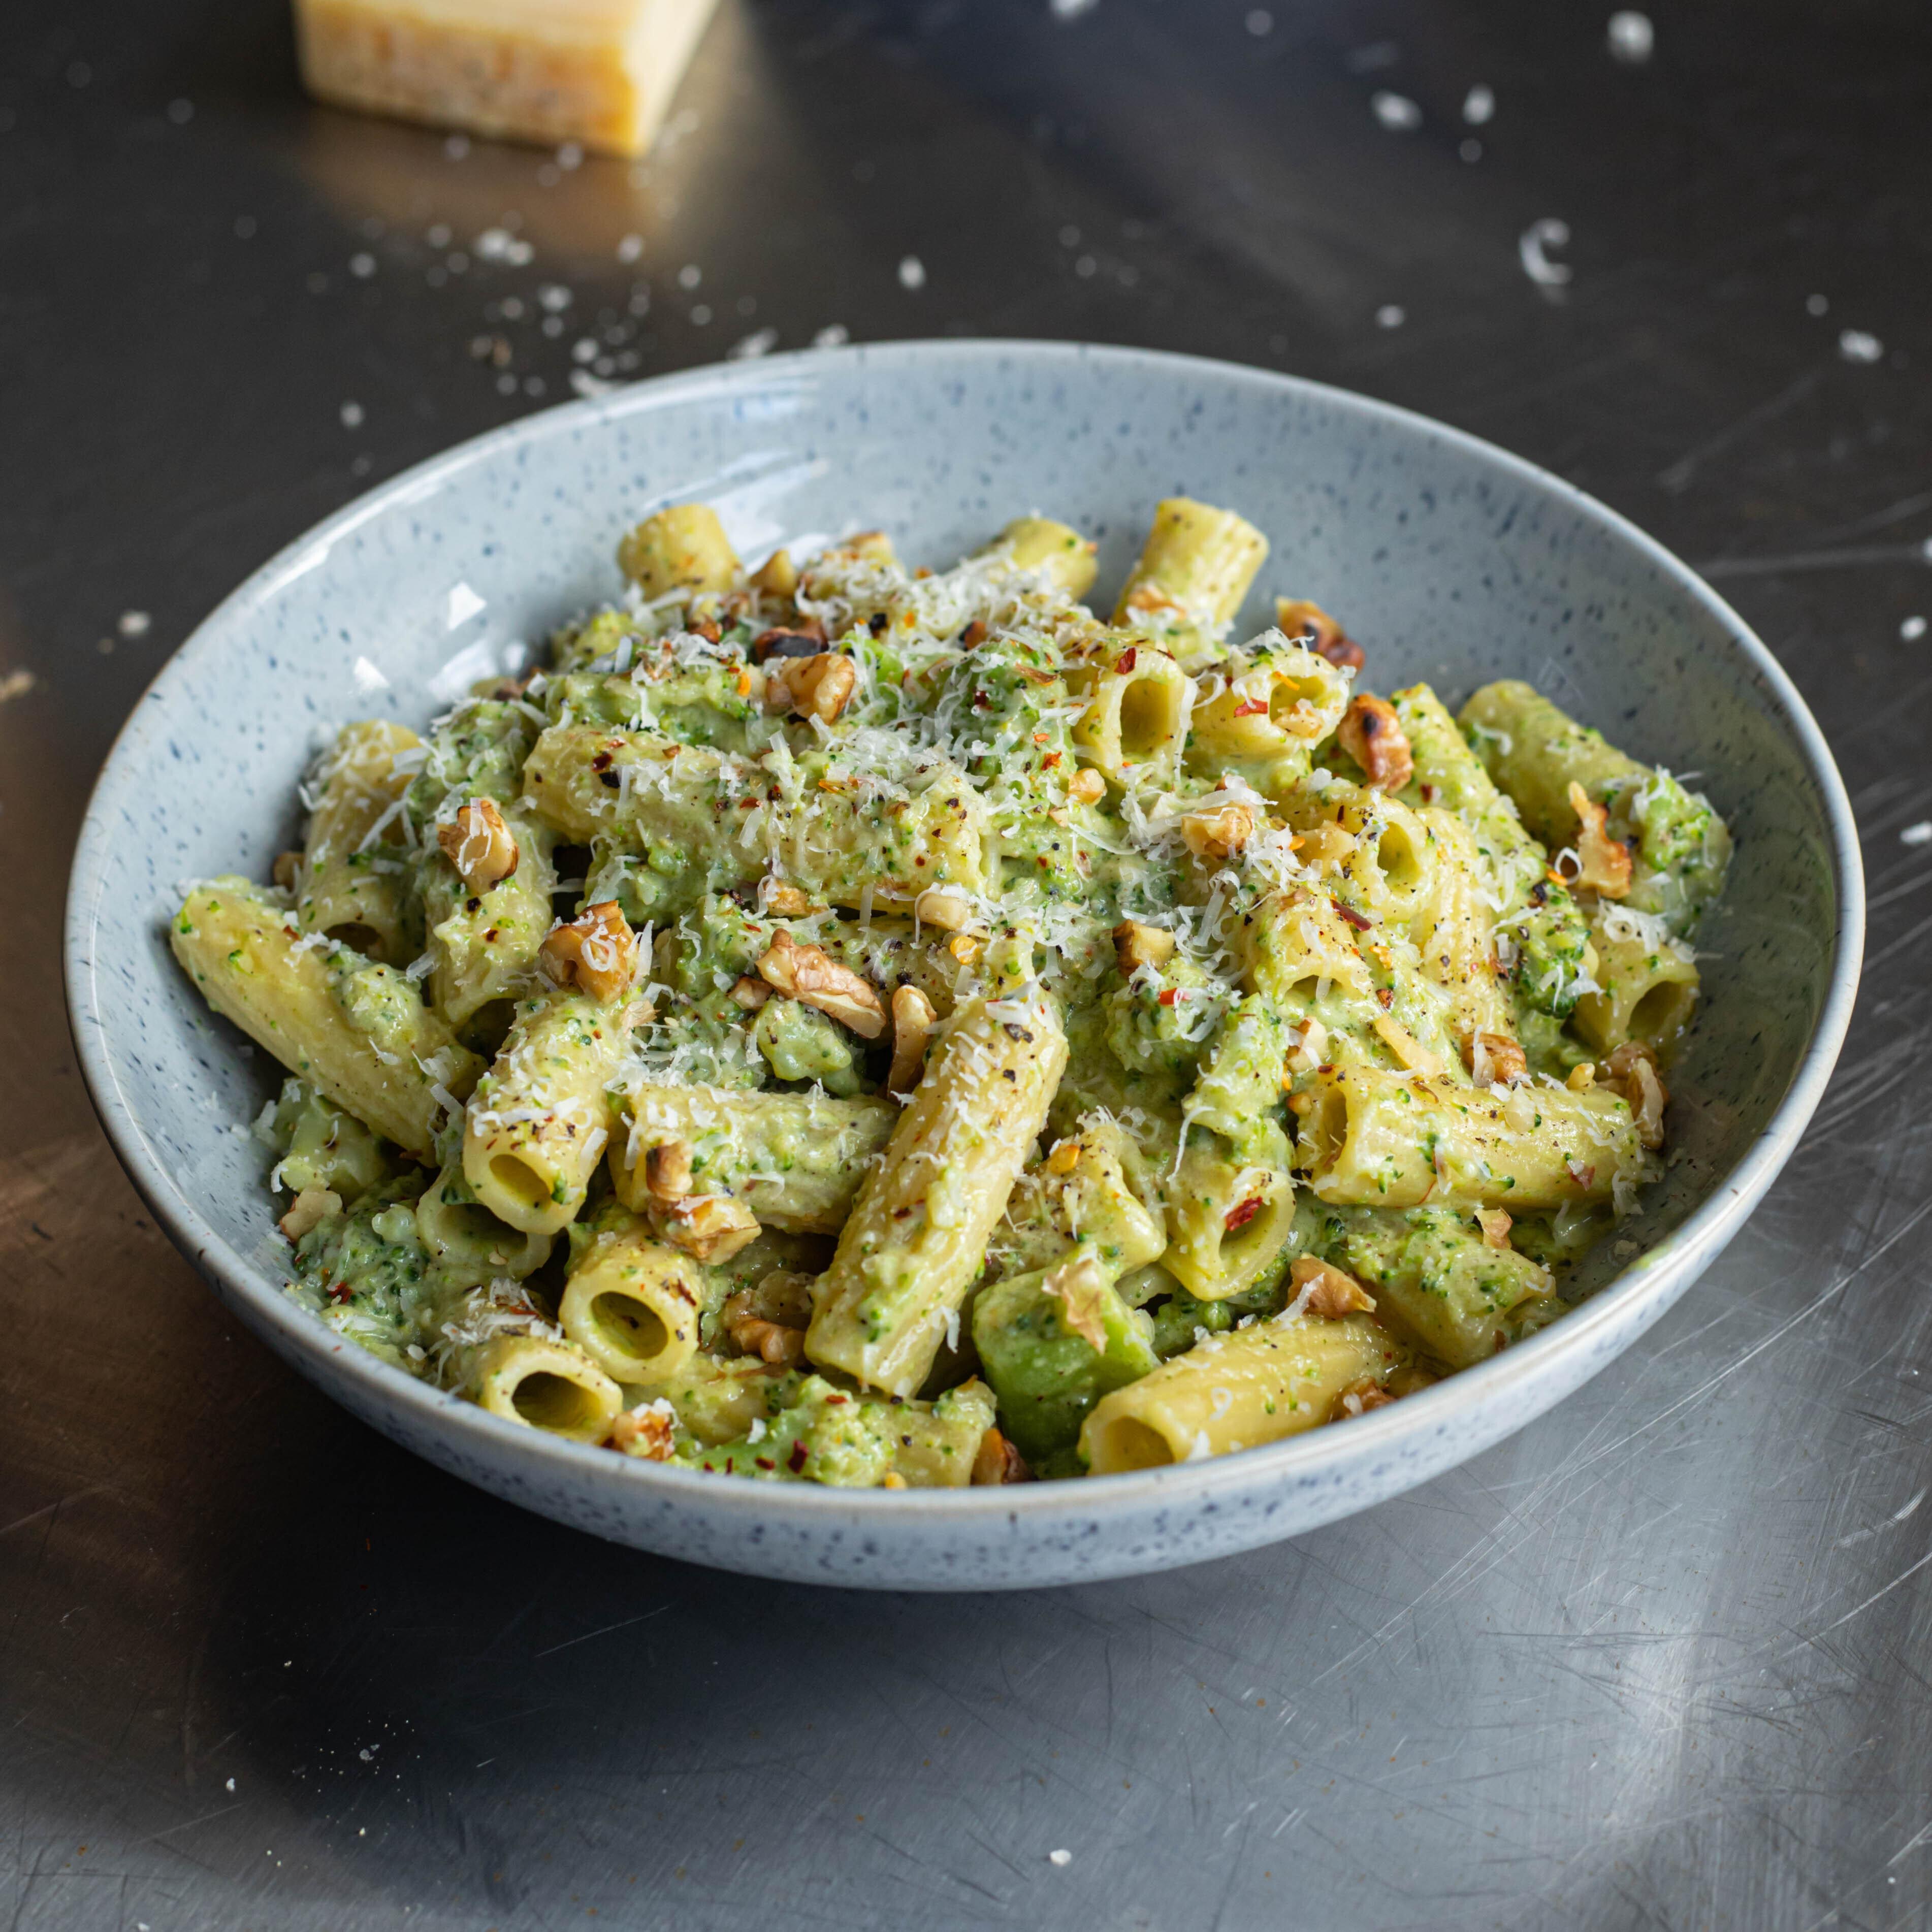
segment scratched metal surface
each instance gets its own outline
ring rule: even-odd
[[[1932,1897],[1932,1478],[1925,938],[1932,925],[1932,28],[1922,5],[1702,0],[1660,8],[1651,59],[1614,60],[1598,5],[1137,0],[890,8],[726,0],[656,161],[575,168],[319,112],[296,95],[278,1],[14,0],[0,26],[0,851],[14,884],[0,930],[0,1922],[20,1928],[754,1927],[1891,1928],[1925,1924]],[[68,851],[88,780],[137,691],[195,620],[253,565],[364,482],[567,391],[580,340],[614,380],[706,361],[766,328],[790,347],[835,325],[861,338],[952,331],[1121,340],[1234,356],[1335,380],[1434,413],[1552,465],[1700,562],[1780,652],[1836,745],[1863,821],[1874,919],[1862,1010],[1830,1097],[1783,1183],[1720,1266],[1615,1368],[1518,1438],[1426,1490],[1283,1548],[1152,1580],[996,1600],[847,1597],[708,1575],[598,1544],[465,1490],[350,1424],[235,1330],[146,1218],[92,1122],[60,1021],[55,934]],[[479,260],[474,238],[514,213],[532,260]],[[1519,238],[1546,220],[1541,257],[1568,280],[1533,281]],[[541,286],[573,292],[546,334]]]

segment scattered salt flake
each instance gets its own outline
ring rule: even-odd
[[[1371,98],[1371,109],[1382,126],[1392,131],[1412,131],[1421,126],[1423,117],[1420,108],[1412,99],[1388,90],[1378,90]]]
[[[1540,286],[1558,287],[1570,282],[1573,272],[1569,265],[1550,260],[1546,250],[1567,246],[1571,237],[1568,224],[1560,218],[1546,218],[1533,222],[1519,238],[1519,256],[1526,274]]]
[[[1266,9],[1257,8],[1250,10],[1245,17],[1244,24],[1248,32],[1255,38],[1264,38],[1271,32],[1274,24],[1274,15]]]
[[[365,694],[388,688],[389,681],[382,672],[365,656],[356,658],[351,670],[358,691]]]
[[[1640,10],[1622,10],[1612,14],[1607,24],[1606,42],[1612,58],[1625,64],[1636,65],[1648,62],[1654,51],[1655,32],[1650,17]]]
[[[826,349],[844,345],[850,340],[849,329],[844,324],[833,323],[820,328],[814,335],[812,345],[814,349]]]
[[[1063,1848],[1053,1850],[1048,1855],[1048,1862],[1058,1867],[1064,1867],[1071,1864],[1072,1855],[1070,1850]]]
[[[1482,142],[1473,137],[1466,137],[1459,144],[1458,152],[1461,159],[1466,163],[1473,164],[1480,160],[1483,152]]]
[[[24,695],[33,688],[36,682],[34,674],[29,670],[22,668],[0,675],[0,704]]]
[[[1906,641],[1915,641],[1927,635],[1928,620],[1923,615],[1914,614],[1904,618],[1900,626],[1900,636]]]
[[[916,255],[908,255],[902,259],[898,268],[898,278],[902,286],[909,290],[916,290],[925,286],[927,278],[926,271],[922,260]]]
[[[151,614],[144,610],[130,609],[122,613],[117,621],[117,629],[123,638],[134,638],[146,635],[152,626]]]
[[[508,230],[500,226],[487,229],[477,236],[473,244],[474,254],[483,260],[513,266],[525,266],[533,260],[535,250],[532,244],[512,235]]]
[[[1900,842],[1906,846],[1914,848],[1932,843],[1932,820],[1922,820],[1904,829],[1900,834]]]
[[[1866,331],[1848,328],[1840,332],[1838,339],[1838,348],[1841,358],[1850,363],[1866,364],[1878,362],[1883,353],[1883,345],[1879,338]]]
[[[170,102],[166,110],[168,119],[176,125],[184,125],[192,120],[195,111],[193,102],[185,98],[177,98]]]
[[[644,237],[639,233],[630,232],[620,238],[615,251],[618,262],[628,265],[635,262],[641,258],[644,250]]]
[[[697,264],[687,264],[678,271],[676,279],[679,286],[686,290],[695,290],[700,284],[702,278],[702,269]]]
[[[1829,298],[1822,293],[1815,292],[1807,297],[1805,304],[1807,313],[1815,317],[1822,317],[1829,310]]]
[[[232,1776],[226,1780],[226,1789],[231,1792],[236,1790],[236,1779]]]
[[[1484,125],[1492,118],[1496,107],[1496,98],[1492,88],[1480,83],[1471,86],[1466,95],[1462,109],[1462,118],[1470,125]]]
[[[1384,329],[1394,329],[1401,327],[1406,320],[1406,311],[1400,305],[1387,303],[1377,309],[1375,319],[1378,326]]]
[[[575,170],[580,166],[584,158],[584,150],[580,145],[573,141],[567,141],[561,145],[556,152],[555,160],[557,166],[567,171]]]
[[[597,376],[587,370],[577,368],[570,372],[570,385],[574,392],[580,397],[595,398],[610,393],[618,385],[614,382]]]
[[[365,419],[365,412],[362,405],[354,400],[344,402],[340,409],[340,422],[346,428],[353,429],[360,427]]]
[[[728,359],[754,359],[766,355],[776,346],[779,332],[775,328],[768,326],[749,334],[732,345],[728,352]]]
[[[350,272],[358,279],[368,279],[375,274],[377,265],[374,255],[367,251],[359,251],[351,257],[348,264]]]
[[[1053,17],[1061,21],[1070,21],[1095,10],[1100,0],[1049,0],[1049,10]]]

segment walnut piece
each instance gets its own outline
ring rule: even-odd
[[[1662,1146],[1664,1138],[1663,1118],[1670,1096],[1659,1075],[1655,1054],[1646,1042],[1633,1039],[1618,1046],[1604,1064],[1599,1084],[1623,1096],[1629,1106],[1642,1145],[1653,1150]]]
[[[674,1414],[669,1403],[661,1399],[620,1413],[612,1424],[609,1446],[641,1460],[663,1462],[670,1460],[674,1448]]]
[[[755,1317],[745,1317],[728,1326],[728,1332],[744,1354],[757,1356],[770,1366],[785,1366],[796,1362],[802,1355],[805,1339],[804,1330]]]
[[[1231,803],[1184,815],[1180,827],[1184,841],[1196,857],[1210,862],[1223,862],[1240,853],[1253,835],[1257,821],[1254,808],[1243,803]]]
[[[760,908],[776,917],[802,918],[810,916],[824,909],[800,888],[790,884],[769,880],[760,888]]]
[[[1568,798],[1580,823],[1576,848],[1579,871],[1566,883],[1596,891],[1603,897],[1620,899],[1628,895],[1631,881],[1632,862],[1629,848],[1611,837],[1607,830],[1608,808],[1591,802],[1582,784],[1573,781],[1568,787]]]
[[[852,660],[842,653],[822,651],[806,658],[768,658],[765,702],[767,710],[787,710],[829,724],[841,715],[855,691],[858,676]]]
[[[1477,1085],[1513,1084],[1527,1076],[1526,1054],[1520,1042],[1507,1035],[1478,1031],[1466,1043],[1466,1060]]]
[[[479,797],[460,807],[454,820],[438,827],[438,844],[472,894],[482,894],[514,874],[520,857],[518,845],[495,801]]]
[[[1358,1417],[1397,1400],[1397,1396],[1370,1376],[1364,1376],[1336,1398],[1330,1420],[1338,1420]]]
[[[628,992],[635,978],[638,962],[635,938],[616,901],[605,901],[589,907],[573,921],[554,928],[542,943],[539,954],[550,977],[561,986],[578,987],[607,1004]]]
[[[1302,1256],[1294,1261],[1290,1271],[1290,1282],[1298,1298],[1306,1290],[1306,1311],[1324,1318],[1337,1319],[1354,1312],[1372,1312],[1377,1304],[1355,1277],[1312,1256]]]
[[[1343,749],[1363,770],[1370,787],[1388,792],[1398,790],[1408,782],[1414,768],[1409,743],[1394,710],[1385,700],[1365,693],[1354,697],[1338,728],[1337,737]]]
[[[973,902],[963,892],[946,887],[929,887],[919,894],[914,902],[914,910],[916,920],[944,932],[952,933],[970,929],[980,925]]]
[[[908,1094],[917,1087],[922,1076],[926,1052],[937,1016],[928,996],[915,987],[902,985],[892,994],[890,1010],[893,1030],[892,1061],[886,1084],[890,1093]]]
[[[647,1150],[644,1161],[646,1191],[653,1202],[667,1207],[691,1194],[692,1174],[692,1150],[688,1142],[679,1139],[659,1144]]]
[[[730,999],[747,1012],[754,1012],[760,1009],[772,995],[772,988],[763,981],[748,976],[741,976],[729,989]]]
[[[1360,646],[1346,635],[1338,622],[1318,605],[1309,601],[1276,598],[1275,608],[1276,626],[1291,638],[1304,642],[1307,647],[1336,668],[1359,671],[1366,661]]]
[[[758,1236],[760,1226],[750,1209],[730,1197],[713,1195],[687,1195],[654,1217],[662,1238],[704,1263],[728,1260]]]
[[[862,976],[833,961],[818,946],[800,946],[788,933],[780,932],[758,964],[759,975],[771,988],[826,1014],[866,1040],[878,1039],[885,1030],[886,1012],[874,989]]]
[[[1172,956],[1177,944],[1172,932],[1126,920],[1115,927],[1112,933],[1119,969],[1124,976],[1130,976],[1142,966],[1157,969]]]
[[[303,854],[295,850],[285,850],[277,856],[272,870],[272,879],[274,884],[284,890],[293,890],[303,861]]]
[[[278,1223],[281,1232],[293,1244],[324,1220],[341,1214],[344,1204],[339,1194],[331,1190],[310,1187],[303,1189]]]
[[[1069,798],[1081,804],[1098,804],[1106,795],[1106,780],[1100,772],[1090,766],[1078,772],[1068,783]]]
[[[997,1428],[989,1428],[982,1438],[972,1465],[970,1480],[973,1485],[981,1486],[1023,1482],[1030,1479],[1030,1472],[1018,1451]]]
[[[1492,1250],[1504,1251],[1510,1248],[1509,1232],[1513,1223],[1511,1216],[1502,1208],[1478,1208],[1474,1211],[1474,1217],[1480,1228],[1484,1244]]]

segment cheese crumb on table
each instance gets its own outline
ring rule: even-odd
[[[632,156],[645,152],[657,130],[716,0],[295,0],[297,31],[304,82],[313,94],[334,104],[491,135]]]

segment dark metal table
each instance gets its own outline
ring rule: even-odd
[[[12,886],[0,928],[0,1922],[21,1928],[883,1928],[1908,1927],[1932,1911],[1932,1020],[1924,959],[1932,915],[1932,24],[1921,1],[1682,0],[1614,54],[1599,7],[1386,0],[934,0],[904,6],[726,1],[658,155],[641,167],[466,144],[314,110],[298,95],[280,0],[12,0],[0,32],[0,848]],[[1148,1581],[995,1599],[850,1596],[711,1575],[596,1544],[464,1489],[349,1422],[234,1329],[144,1214],[92,1122],[62,1022],[56,934],[69,850],[91,778],[135,694],[194,622],[252,566],[370,480],[579,388],[813,337],[1046,334],[1172,346],[1290,368],[1420,408],[1535,458],[1601,495],[1703,567],[1779,651],[1832,737],[1863,820],[1874,915],[1862,1011],[1829,1099],[1782,1184],[1720,1264],[1619,1364],[1517,1438],[1425,1490],[1286,1547]]]

